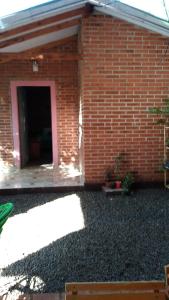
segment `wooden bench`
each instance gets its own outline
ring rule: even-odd
[[[164,267],[165,273],[165,282],[166,286],[169,286],[169,265],[167,265]]]
[[[144,281],[122,282],[108,282],[102,283],[98,282],[98,283],[93,282],[89,283],[90,282],[78,283],[67,283],[65,287],[65,299],[68,300],[111,300],[109,299],[116,300],[161,300],[168,299],[165,294],[166,287],[169,287],[169,265],[164,266],[165,274],[165,281]]]
[[[109,299],[118,300],[162,300],[166,299],[164,292],[165,287],[165,283],[162,281],[141,281],[137,282],[124,282],[102,283],[66,283],[66,300],[111,300]]]

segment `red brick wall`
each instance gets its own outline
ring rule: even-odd
[[[126,155],[127,164],[124,165],[124,169],[137,172],[137,180],[147,181],[162,180],[163,177],[161,173],[157,172],[163,159],[163,127],[158,126],[153,124],[154,118],[145,111],[150,107],[162,105],[162,100],[169,96],[169,53],[165,54],[168,43],[168,39],[145,29],[140,28],[126,22],[107,16],[101,16],[97,15],[84,19],[81,32],[81,42],[80,46],[84,55],[84,59],[81,65],[81,93],[83,104],[84,157],[85,169],[85,179],[86,183],[99,182],[103,182],[105,169],[113,164],[113,158],[123,151]]]
[[[32,73],[32,65],[30,61],[13,61],[4,64],[0,64],[0,142],[0,160],[6,163],[13,163],[13,146],[11,105],[10,84],[11,81],[20,80],[32,81],[43,80],[54,80],[56,85],[57,107],[58,131],[59,157],[60,161],[68,163],[73,160],[78,161],[78,114],[79,109],[78,98],[78,80],[77,75],[78,67],[78,63],[74,61],[59,62],[43,61],[39,63],[39,73]],[[56,48],[56,51],[73,52],[77,51],[77,40],[73,38],[71,42],[67,45],[61,46]]]

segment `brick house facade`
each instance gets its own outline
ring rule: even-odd
[[[147,113],[148,107],[158,106],[162,106],[163,100],[169,96],[169,62],[168,55],[164,55],[168,44],[168,39],[145,29],[140,28],[121,20],[106,16],[96,16],[92,16],[84,20],[81,29],[81,41],[83,52],[83,59],[81,69],[82,86],[84,139],[84,152],[85,174],[86,182],[101,182],[106,168],[113,163],[113,159],[122,151],[126,154],[127,164],[123,166],[128,170],[136,171],[138,181],[157,181],[162,180],[162,174],[158,172],[163,159],[163,126],[154,125],[154,116]]]
[[[113,159],[121,152],[125,152],[126,160],[124,171],[130,170],[135,172],[137,181],[162,181],[162,174],[157,171],[163,159],[163,126],[153,125],[155,117],[147,113],[148,108],[162,105],[163,99],[169,96],[169,62],[167,50],[168,38],[120,19],[111,16],[95,14],[82,18],[78,38],[74,37],[66,43],[51,50],[59,53],[63,51],[68,53],[73,52],[81,53],[82,57],[81,61],[39,61],[39,73],[33,73],[30,62],[26,60],[14,60],[0,64],[0,71],[1,75],[0,82],[0,159],[5,163],[14,164],[11,99],[10,82],[21,80],[29,81],[50,80],[55,81],[56,91],[57,120],[56,129],[58,133],[58,141],[59,163],[66,163],[82,161],[85,183],[100,183],[104,181],[105,169],[113,163]],[[82,109],[82,147],[79,146],[79,117],[80,105]]]

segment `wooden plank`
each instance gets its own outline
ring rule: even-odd
[[[30,300],[64,300],[65,298],[65,297],[64,293],[45,293],[43,294],[36,294],[32,295],[32,299]]]
[[[12,59],[9,58],[7,59],[0,60],[0,64],[5,63],[7,63],[11,61]]]
[[[37,30],[33,32],[24,34],[17,37],[12,38],[4,41],[0,42],[0,48],[8,47],[9,46],[26,41],[33,38],[50,33],[59,31],[60,30],[80,24],[80,19],[78,18],[73,20],[72,20],[64,22],[65,23],[56,24],[52,26],[42,29]]]
[[[67,61],[78,60],[82,59],[82,56],[80,54],[74,53],[43,53],[45,54],[41,54],[43,55],[43,59],[60,60],[58,61],[62,60]]]
[[[7,61],[8,60],[40,60],[44,59],[62,61],[69,61],[78,60],[82,59],[81,55],[76,53],[47,53],[31,56],[30,56],[27,54],[26,53],[21,55],[20,53],[2,53],[4,54],[0,54],[0,63],[3,63]]]
[[[3,39],[11,36],[14,35],[22,33],[26,31],[32,30],[37,28],[41,26],[45,26],[55,22],[61,21],[68,18],[74,17],[79,15],[86,16],[89,12],[90,11],[86,8],[81,8],[74,10],[57,15],[44,19],[37,21],[29,23],[30,24],[23,25],[19,27],[2,32],[0,32],[0,39]]]
[[[168,287],[169,283],[169,265],[167,265],[164,267],[165,273],[165,282]]]
[[[118,300],[162,300],[166,299],[164,291],[165,287],[165,283],[162,281],[138,281],[134,282],[119,282],[97,283],[66,283],[66,300],[111,300],[109,299]]]
[[[128,294],[104,295],[77,295],[79,296],[71,295],[66,295],[66,300],[165,300],[166,298],[164,293],[156,294],[151,294],[143,293],[141,294]]]
[[[155,290],[164,289],[165,287],[165,283],[162,281],[136,281],[134,282],[112,282],[102,283],[98,282],[84,283],[66,283],[65,288],[66,288],[66,292],[83,291],[89,290],[90,291],[112,291],[130,290]]]
[[[21,55],[26,53],[29,54],[34,54],[38,52],[38,53],[45,52],[46,50],[60,46],[74,41],[77,39],[77,35],[76,35],[62,39],[56,41],[41,45],[41,46],[30,48],[27,50],[20,52]]]
[[[77,39],[77,35],[69,37],[60,40],[49,43],[36,47],[20,52],[16,53],[15,54],[19,55],[20,59],[25,59],[21,57],[24,55],[25,55],[26,53],[30,60],[31,58],[31,56],[36,55],[45,51],[52,48],[63,45],[70,42],[75,41]],[[1,51],[0,56],[0,64],[8,62],[14,59],[14,58],[10,52],[6,58],[7,53],[4,52],[3,54]],[[9,55],[11,54],[11,56]],[[3,56],[4,54],[4,58]]]

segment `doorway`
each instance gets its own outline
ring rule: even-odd
[[[20,142],[21,166],[22,168],[31,165],[39,165],[43,164],[52,163],[52,141],[51,118],[51,104],[50,87],[35,87],[31,86],[27,87],[22,87],[17,87],[18,107],[19,114]]]
[[[53,82],[29,82],[11,82],[12,100],[13,131],[14,143],[14,151],[15,165],[21,168],[29,166],[47,164],[52,164],[57,165],[58,161],[57,144],[57,130],[56,126],[57,122],[56,117],[56,102],[55,87]]]

